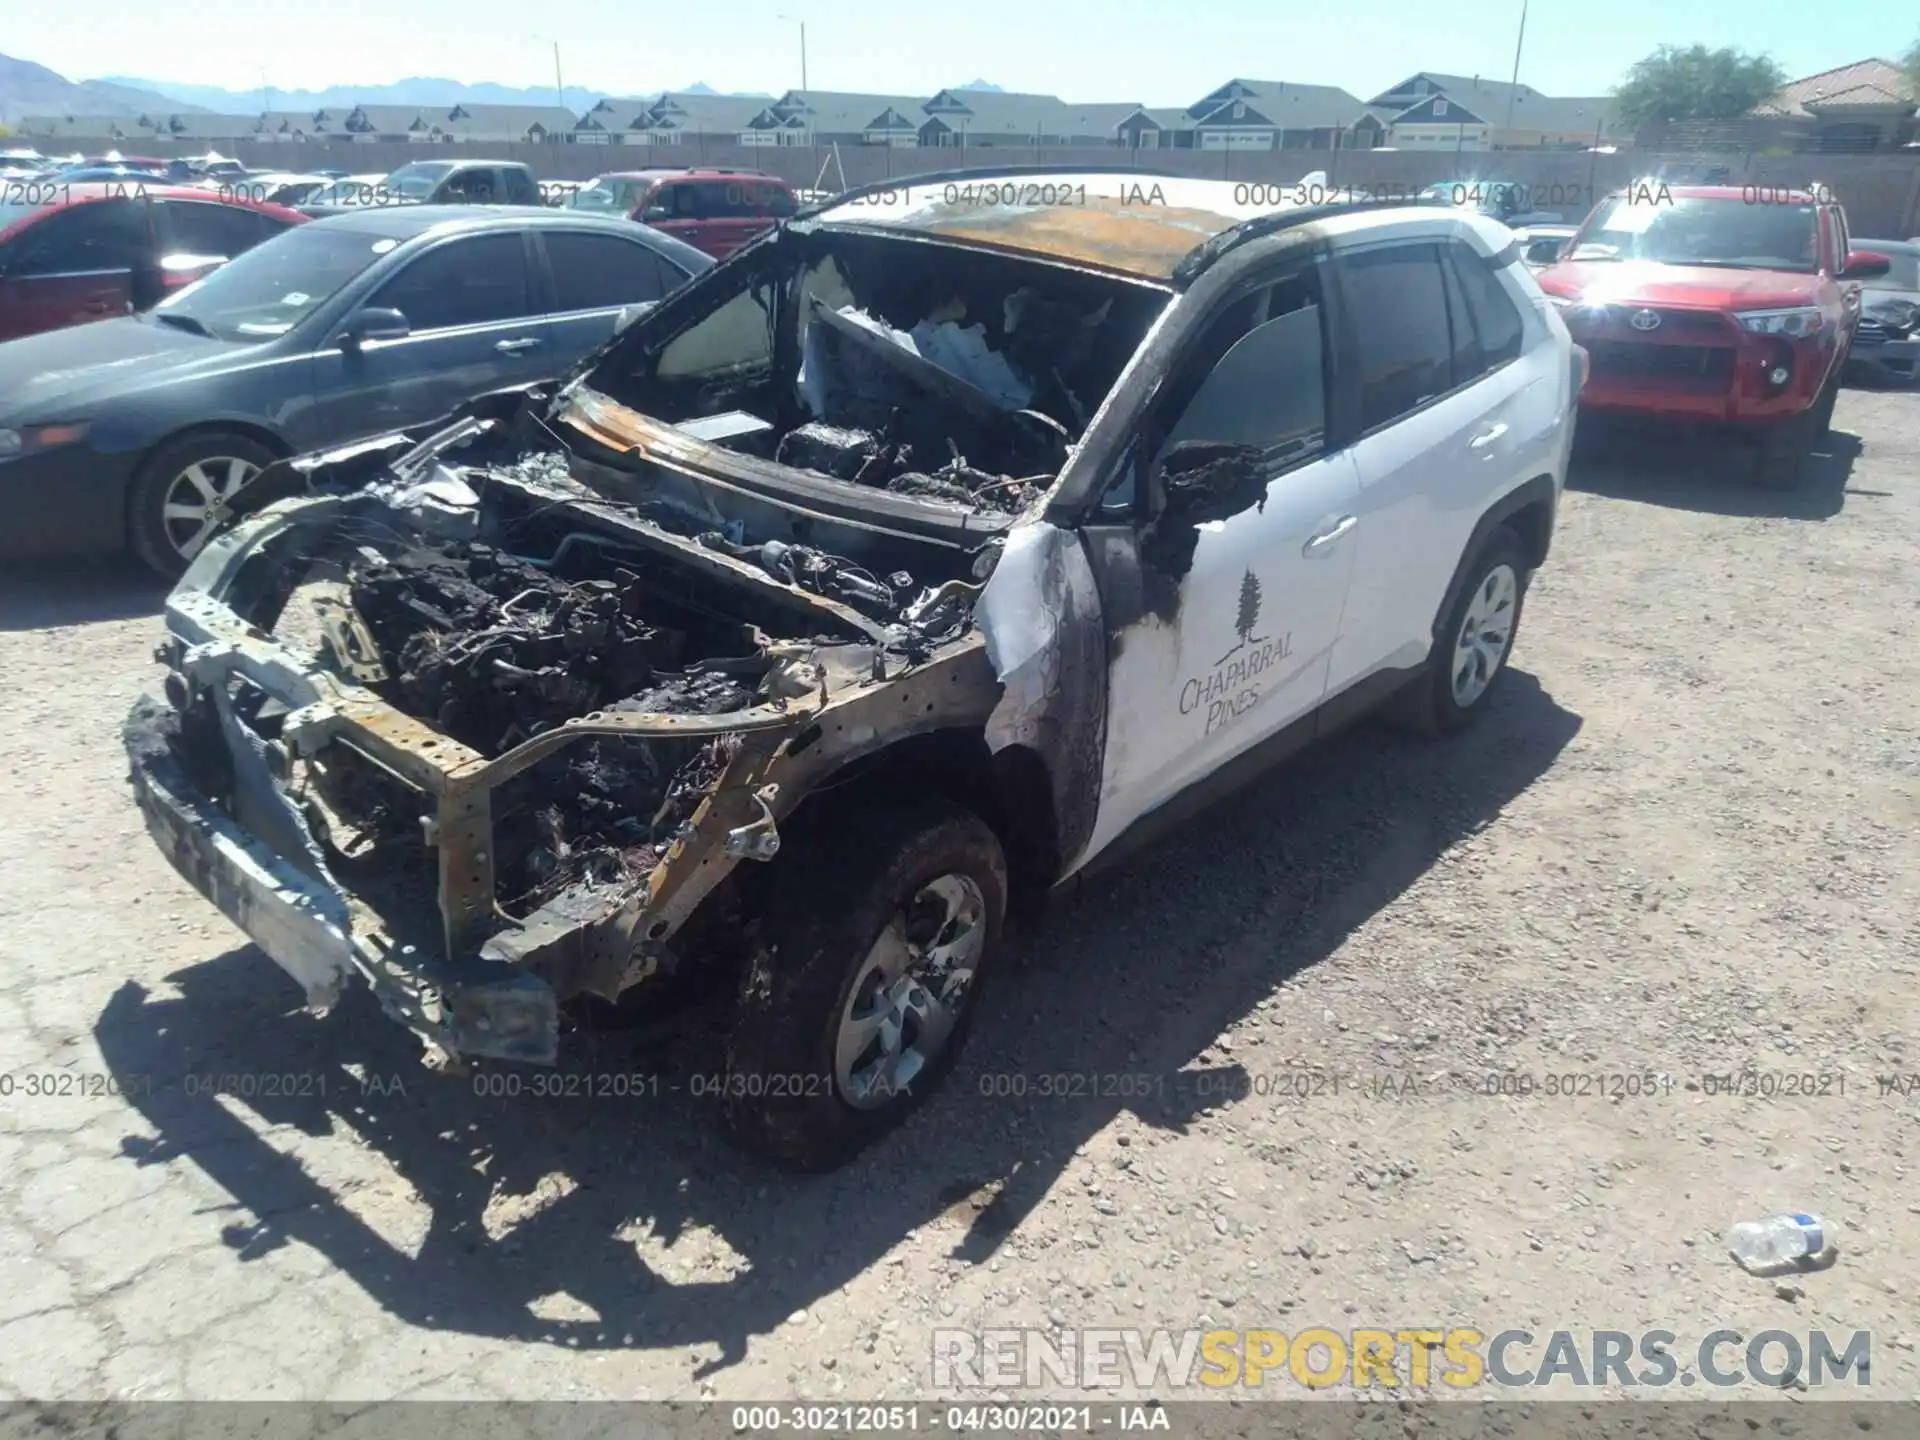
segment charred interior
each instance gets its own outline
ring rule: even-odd
[[[697,287],[683,316],[677,308],[608,354],[589,382],[609,398],[727,449],[851,483],[978,510],[1016,514],[1050,483],[1169,297],[1160,287],[986,250],[840,231],[784,234],[737,268],[735,284]]]
[[[350,513],[322,535],[292,536],[272,560],[279,590],[253,613],[334,671],[488,760],[585,714],[720,715],[797,697],[795,662],[832,652],[869,669],[872,656],[920,652],[965,628],[974,589],[949,578],[950,565],[901,549],[935,585],[903,567],[883,576],[800,544],[736,541],[718,532],[684,534],[639,518],[568,479],[564,456],[528,457],[503,467],[482,443],[455,465],[442,460],[425,473],[395,477],[349,498]],[[730,737],[583,737],[525,768],[492,791],[494,898],[504,913],[521,917],[575,885],[631,883],[649,873],[719,777],[736,742]],[[431,860],[420,843],[421,796],[352,747],[333,746],[295,764],[290,783],[336,867],[370,898],[419,889]]]

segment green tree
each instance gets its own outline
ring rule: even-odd
[[[1916,90],[1920,92],[1920,39],[1916,39],[1906,52],[1901,61],[1902,68],[1909,82]]]
[[[1696,45],[1688,47],[1662,46],[1630,68],[1625,82],[1615,90],[1616,110],[1623,122],[1635,127],[1658,121],[1714,120],[1740,117],[1783,87],[1788,77],[1770,56],[1749,54],[1729,47],[1714,49]]]

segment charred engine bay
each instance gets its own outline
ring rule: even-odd
[[[612,398],[726,448],[851,483],[978,510],[1017,514],[1052,481],[1168,297],[1153,287],[992,252],[840,232],[787,234],[737,273],[734,290],[714,286],[711,307],[676,331],[654,338],[638,358],[616,351],[592,382]]]
[[[778,658],[768,650],[872,643],[849,627],[709,574],[586,531],[543,528],[528,536],[509,524],[516,546],[465,539],[353,545],[334,558],[345,592],[325,633],[329,660],[394,705],[489,758],[591,711],[717,715],[764,703]],[[628,882],[650,871],[725,768],[732,742],[721,738],[584,738],[543,759],[493,791],[496,897],[504,912],[521,916],[575,885]],[[418,803],[349,756],[338,756],[312,777],[331,814],[347,822],[328,827],[337,852],[369,873],[418,863]]]

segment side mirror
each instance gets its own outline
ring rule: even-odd
[[[621,309],[615,318],[613,334],[618,335],[653,308],[657,302],[648,301],[631,304]]]
[[[1155,466],[1154,489],[1162,496],[1161,520],[1176,524],[1197,524],[1234,515],[1263,499],[1268,481],[1266,458],[1259,446],[1203,440],[1184,440],[1170,446]]]
[[[1862,251],[1853,251],[1848,254],[1838,278],[1849,280],[1861,280],[1877,278],[1887,275],[1891,268],[1891,259],[1887,256],[1876,252]]]
[[[344,349],[355,350],[370,342],[400,340],[410,335],[410,324],[405,315],[396,309],[372,307],[359,310],[349,318],[338,337],[338,342]]]

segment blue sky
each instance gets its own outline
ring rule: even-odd
[[[1150,6],[1141,0],[948,0],[891,6],[850,0],[735,0],[711,7],[682,0],[573,0],[541,9],[519,0],[345,0],[288,8],[244,0],[195,0],[185,21],[178,7],[113,0],[82,7],[21,2],[9,6],[3,48],[75,79],[120,74],[246,89],[384,82],[419,74],[518,84],[551,84],[555,29],[569,90],[627,93],[706,82],[722,90],[780,91],[800,83],[798,27],[775,17],[782,11],[806,18],[809,80],[814,88],[919,94],[982,77],[1007,89],[1052,92],[1068,99],[1187,104],[1232,75],[1339,85],[1366,97],[1420,69],[1506,78],[1512,70],[1520,0],[1346,0],[1309,5],[1240,0]],[[1815,9],[1783,0],[1608,0],[1605,4],[1534,0],[1520,78],[1551,95],[1605,94],[1633,61],[1660,43],[1730,45],[1771,53],[1794,76],[1879,54],[1894,58],[1920,34],[1920,19],[1893,24],[1903,6],[1883,0],[1828,0]]]

